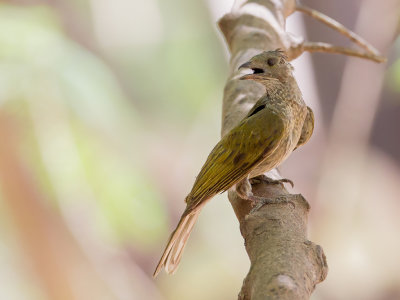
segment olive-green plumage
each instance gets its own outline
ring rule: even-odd
[[[154,273],[155,277],[164,266],[168,274],[175,272],[180,260],[184,247],[201,209],[205,203],[217,194],[223,192],[236,185],[237,189],[248,183],[248,179],[262,174],[274,168],[284,161],[289,154],[297,147],[307,142],[311,136],[314,125],[314,118],[311,109],[306,106],[296,82],[292,74],[292,68],[281,50],[262,52],[240,67],[252,69],[253,73],[241,77],[242,80],[254,80],[264,85],[266,92],[257,102],[243,120],[227,134],[220,141],[211,152],[197,177],[192,189],[185,199],[187,206],[174,232],[172,233],[166,248]],[[252,200],[252,191],[246,191],[247,198]]]

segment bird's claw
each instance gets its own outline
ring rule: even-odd
[[[294,188],[294,184],[292,180],[286,178],[282,178],[284,179],[276,180],[275,179],[276,183],[283,185],[284,183],[288,183],[290,184],[292,188]]]
[[[269,177],[265,175],[261,175],[251,179],[251,182],[252,184],[261,182],[261,181],[265,182],[269,184],[279,184],[284,187],[284,183],[289,183],[293,189],[294,187],[294,183],[290,179],[286,179],[286,178],[276,180]]]

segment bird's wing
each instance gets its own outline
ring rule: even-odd
[[[224,137],[221,140],[214,148],[209,155],[198,176],[190,193],[186,199],[188,205],[187,212],[192,210],[203,201],[210,198],[215,195],[228,189],[249,174],[252,169],[272,153],[279,145],[286,130],[286,124],[278,115],[260,102],[260,108],[254,107],[245,119],[244,119]]]
[[[310,107],[307,106],[307,114],[303,124],[302,131],[299,140],[295,149],[294,150],[298,148],[299,146],[303,145],[308,142],[308,141],[311,137],[314,129],[314,116],[313,112]]]

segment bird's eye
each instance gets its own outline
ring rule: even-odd
[[[269,66],[273,66],[279,61],[275,58],[268,58],[267,63]]]

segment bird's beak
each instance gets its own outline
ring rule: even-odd
[[[245,63],[240,66],[239,67],[238,69],[246,68],[250,68],[251,64],[251,61],[249,61]]]
[[[247,68],[252,70],[252,73],[248,74],[246,74],[238,79],[242,80],[256,80],[261,77],[259,75],[265,72],[263,70],[258,68],[254,68],[252,63],[253,62],[249,61],[240,66],[238,69],[240,69]]]

